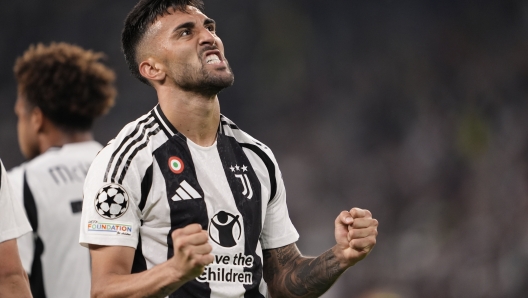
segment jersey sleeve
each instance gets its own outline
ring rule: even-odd
[[[28,274],[31,274],[31,268],[33,263],[35,243],[33,233],[29,232],[21,236],[17,239],[17,245],[19,253],[20,258],[24,269]],[[23,194],[24,192],[24,176],[26,164],[21,165],[9,170],[7,174],[8,176],[11,187],[13,199],[19,203],[25,211]],[[28,215],[24,210],[24,216]]]
[[[286,202],[286,192],[283,180],[282,175],[272,154],[271,157],[275,166],[275,173],[277,185],[277,190],[275,195],[268,203],[266,211],[263,229],[261,235],[261,243],[263,249],[271,249],[281,247],[295,242],[299,239],[299,235],[290,219]]]
[[[3,165],[0,160],[0,243],[8,240],[17,238],[31,231],[31,227],[28,221],[22,205],[22,201],[15,197],[8,179],[7,174]]]
[[[91,165],[84,183],[83,194],[83,202],[79,241],[81,245],[86,246],[92,244],[110,246],[126,246],[136,248],[138,243],[139,229],[141,225],[141,212],[138,207],[141,197],[141,172],[138,168],[138,157],[128,161],[127,152],[118,146],[110,143],[97,156]]]

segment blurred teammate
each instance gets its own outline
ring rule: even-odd
[[[17,247],[17,238],[31,231],[31,228],[21,205],[19,201],[14,201],[11,192],[4,166],[0,159],[0,297],[13,297],[22,298],[31,297],[27,275],[22,266]]]
[[[89,297],[90,281],[89,253],[78,244],[82,202],[82,186],[90,163],[102,146],[93,139],[91,130],[94,119],[106,113],[113,104],[116,93],[114,85],[115,73],[99,61],[104,55],[64,43],[53,43],[49,45],[39,44],[28,49],[15,63],[14,72],[18,85],[18,95],[14,110],[18,118],[18,134],[21,151],[29,161],[10,172],[15,194],[22,200],[34,233],[20,240],[19,247],[23,264],[28,273],[33,297]]]
[[[226,59],[222,42],[216,34],[216,23],[201,12],[202,1],[141,0],[126,19],[122,37],[124,53],[131,70],[140,80],[152,86],[157,92],[159,103],[152,111],[126,126],[110,144],[101,151],[90,168],[85,184],[80,243],[90,247],[92,259],[92,296],[97,297],[239,297],[300,297],[317,297],[324,293],[343,272],[368,254],[376,242],[377,222],[368,211],[356,208],[340,213],[335,222],[336,246],[316,258],[302,257],[295,244],[299,237],[288,216],[284,183],[276,161],[270,149],[241,130],[220,112],[217,94],[233,83],[234,77]]]

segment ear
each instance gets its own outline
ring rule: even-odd
[[[44,120],[45,122],[44,116],[41,109],[38,107],[36,107],[31,110],[30,115],[30,120],[31,126],[35,133],[39,133],[43,131],[44,127]]]
[[[149,58],[140,63],[139,68],[140,74],[149,81],[160,82],[164,80],[166,75],[162,64],[157,62],[154,58]]]

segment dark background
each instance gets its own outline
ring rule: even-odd
[[[347,271],[324,297],[396,298],[401,297],[528,297],[528,101],[528,1],[457,0],[374,1],[272,0],[258,1],[236,0],[207,0],[205,13],[217,21],[219,35],[224,41],[227,56],[235,74],[235,85],[220,94],[222,112],[246,131],[272,148],[281,166],[288,193],[290,215],[301,236],[298,245],[304,254],[318,255],[334,244],[333,221],[340,211],[356,206],[369,209],[380,222],[378,244],[369,257]],[[23,161],[17,145],[15,116],[12,112],[17,93],[12,68],[15,58],[35,42],[65,41],[108,54],[107,63],[117,71],[118,97],[115,108],[95,125],[95,138],[105,144],[127,123],[142,115],[157,103],[154,91],[130,76],[120,50],[120,34],[124,17],[136,2],[128,0],[40,0],[10,1],[2,0],[0,13],[0,155],[8,169]]]

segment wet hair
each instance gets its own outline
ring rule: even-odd
[[[150,85],[147,79],[142,76],[139,71],[139,66],[137,60],[137,50],[139,45],[150,25],[154,23],[158,17],[160,17],[170,13],[169,9],[171,8],[178,11],[186,11],[188,5],[198,8],[199,10],[203,10],[203,2],[200,0],[141,0],[135,6],[125,19],[125,25],[122,34],[122,49],[128,66],[133,75],[145,84]]]
[[[61,42],[48,45],[41,44],[31,45],[22,56],[17,58],[14,67],[14,74],[18,84],[18,91],[24,98],[29,108],[38,107],[47,118],[58,127],[65,131],[87,131],[91,129],[94,119],[106,113],[113,105],[117,92],[114,85],[115,79],[115,73],[100,61],[105,54],[86,50],[78,46]]]

